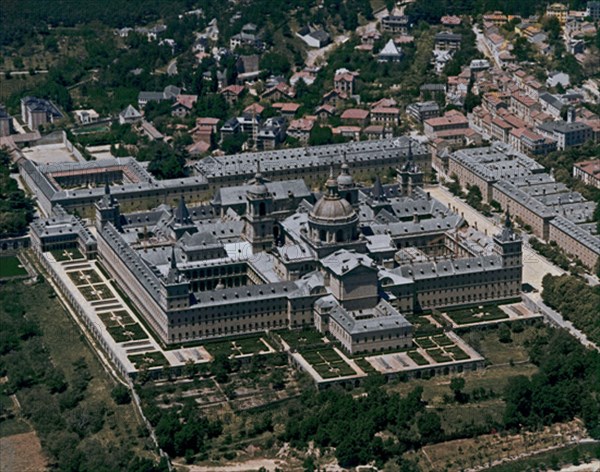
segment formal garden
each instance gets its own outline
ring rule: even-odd
[[[328,379],[355,375],[358,373],[331,347],[324,346],[323,348],[309,349],[301,351],[302,356],[315,370],[323,379]]]
[[[265,341],[263,334],[254,335],[215,341],[206,342],[201,345],[214,357],[221,355],[224,355],[228,357],[233,357],[272,352],[273,348]]]
[[[494,321],[504,319],[508,319],[509,317],[498,305],[487,305],[485,306],[481,306],[455,310],[447,311],[446,316],[454,321],[458,325],[464,325],[489,321]]]
[[[85,259],[82,253],[76,248],[69,248],[71,249],[52,250],[50,252],[56,261],[61,262],[77,261]]]

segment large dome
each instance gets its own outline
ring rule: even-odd
[[[317,202],[314,206],[310,214],[311,219],[316,220],[320,223],[340,223],[349,222],[355,219],[357,216],[353,208],[349,202],[336,196],[324,195]]]

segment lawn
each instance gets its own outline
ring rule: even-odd
[[[78,289],[87,301],[91,302],[92,301],[96,301],[100,300],[100,297],[94,290],[91,286],[80,286],[82,287],[78,287]]]
[[[443,328],[440,328],[433,324],[429,319],[424,316],[412,315],[408,315],[407,318],[408,321],[413,324],[415,330],[413,335],[418,338],[422,337],[426,337],[440,334],[443,332]]]
[[[56,250],[50,251],[51,253],[57,261],[61,262],[75,260],[80,260],[85,258],[77,248],[72,248],[67,250]]]
[[[434,336],[432,339],[437,345],[441,347],[446,346],[450,346],[454,345],[454,341],[450,339],[444,334],[445,335]]]
[[[268,351],[268,349],[261,339],[263,335],[250,335],[250,336],[228,339],[205,343],[204,346],[213,357],[220,355],[233,356],[256,354]]]
[[[115,326],[107,327],[107,330],[109,333],[117,343],[135,340],[147,339],[148,337],[139,324],[135,323],[136,324],[132,324],[124,326]]]
[[[22,266],[20,260],[15,256],[4,256],[0,258],[0,278],[7,278],[12,277],[25,276],[29,273]]]
[[[154,367],[161,366],[167,363],[166,359],[162,353],[158,351],[146,353],[133,355],[128,356],[128,358],[134,365],[138,369],[144,364],[150,367]]]
[[[460,325],[475,323],[486,321],[492,321],[502,319],[507,319],[508,315],[501,310],[498,306],[492,305],[475,307],[447,312],[447,316]]]
[[[371,373],[375,373],[377,372],[369,362],[363,358],[357,358],[359,359],[355,359],[356,364],[367,374]]]
[[[464,360],[469,359],[470,356],[463,351],[460,347],[456,346],[452,346],[450,347],[446,347],[445,350],[447,353],[451,354],[455,361],[456,360]]]
[[[436,347],[436,344],[428,337],[423,337],[425,338],[414,339],[415,343],[420,347],[424,349],[432,348]]]
[[[307,328],[296,330],[280,330],[276,333],[291,347],[297,349],[307,346],[318,344],[323,344],[323,334],[313,329]]]

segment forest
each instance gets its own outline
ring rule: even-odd
[[[142,426],[139,431],[129,431],[130,437],[119,437],[130,422],[137,423],[131,405],[118,405],[128,400],[117,388],[113,394],[114,404],[107,388],[112,384],[106,381],[105,372],[98,369],[97,360],[79,336],[78,328],[71,324],[62,306],[55,299],[51,288],[41,277],[34,286],[25,286],[21,281],[0,285],[0,376],[7,377],[7,382],[0,385],[0,400],[4,400],[15,393],[22,410],[17,415],[23,415],[38,435],[52,470],[79,472],[111,472],[118,470],[133,472],[165,472],[166,464],[159,465],[132,451],[132,445],[137,442],[138,435],[148,435]],[[0,425],[6,432],[9,422],[16,426],[23,423],[6,405],[11,402],[0,401]]]

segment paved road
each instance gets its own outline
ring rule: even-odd
[[[168,65],[167,70],[167,74],[170,76],[177,75],[178,72],[177,67],[177,59],[173,59]]]
[[[0,71],[0,74],[6,74],[6,72],[10,72],[11,76],[24,75],[30,75],[30,71],[24,71],[20,70],[22,71]],[[48,70],[35,70],[34,73],[37,74],[44,74],[48,73]]]
[[[496,224],[494,221],[485,217],[461,200],[457,198],[444,188],[440,186],[434,186],[426,189],[432,196],[443,203],[461,214],[470,225],[490,236],[500,232],[501,226]],[[542,289],[542,278],[548,273],[555,275],[563,275],[565,272],[537,253],[530,247],[528,243],[524,243],[523,248],[523,281],[529,284],[538,290]]]
[[[496,66],[501,69],[501,65],[497,62],[495,57],[491,52],[485,41],[484,36],[482,32],[475,24],[472,29],[476,37],[476,45],[478,50],[488,59]]]

